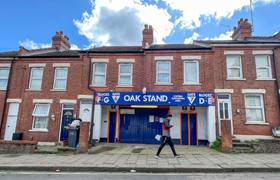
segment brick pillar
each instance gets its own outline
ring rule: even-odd
[[[88,146],[89,130],[90,122],[81,122],[80,127],[79,145],[79,152],[83,153],[87,153],[88,151]]]
[[[232,152],[232,142],[231,125],[231,120],[221,120],[221,131],[222,147],[222,152],[226,153],[231,152]]]

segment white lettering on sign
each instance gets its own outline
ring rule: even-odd
[[[212,94],[199,94],[199,97],[212,97]]]
[[[205,102],[206,101],[202,98],[199,98],[199,104],[204,104]]]
[[[109,96],[109,93],[98,93],[98,96]]]
[[[180,101],[185,100],[185,97],[182,95],[172,95],[174,96],[170,99],[175,100],[175,102],[182,102]]]
[[[136,101],[141,102],[140,100],[140,96],[142,95],[138,95],[132,96],[134,95],[128,96],[130,95],[125,95],[124,98],[125,101],[131,101],[138,102]]]
[[[155,95],[157,96],[151,95],[144,95],[143,98],[144,103],[145,102],[149,101],[147,102],[166,102],[168,99],[169,98],[165,95],[159,95],[161,96]]]

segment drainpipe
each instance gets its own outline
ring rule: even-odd
[[[9,90],[10,78],[11,76],[12,66],[15,59],[15,57],[13,57],[13,60],[11,62],[9,74],[7,86],[5,97],[3,109],[1,121],[0,130],[0,137],[1,135],[2,129],[4,118],[4,116],[6,108],[6,103]]]
[[[280,110],[280,99],[279,88],[279,84],[277,72],[276,60],[275,53],[275,49],[279,48],[280,46],[278,46],[272,49],[273,53],[274,67],[275,68],[276,82],[277,89],[278,101],[279,106],[278,107]]]
[[[90,87],[90,83],[91,67],[91,59],[88,54],[88,53],[87,51],[87,56],[89,59],[89,65],[88,80],[88,89],[92,90],[93,92],[92,108],[92,114],[90,126],[90,135],[89,142],[92,142],[93,132],[94,120],[95,100],[95,95],[96,91],[92,88]]]

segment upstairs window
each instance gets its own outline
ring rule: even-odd
[[[244,77],[242,75],[242,73],[241,56],[227,56],[227,70],[228,78],[240,78]]]
[[[270,57],[267,55],[257,55],[259,56],[255,56],[256,68],[257,79],[258,78],[272,78],[271,72],[271,68]]]
[[[171,83],[171,62],[169,61],[158,61],[157,64],[157,83]]]
[[[7,88],[8,78],[10,70],[11,69],[5,68],[0,68],[0,88],[4,88],[3,89]]]
[[[57,68],[55,69],[54,84],[54,89],[66,89],[67,79],[68,72],[68,68]]]
[[[106,68],[107,64],[94,64],[93,71],[93,82],[91,82],[95,85],[105,85],[106,83]]]
[[[131,64],[120,64],[119,67],[119,85],[132,85],[132,73],[133,65]]]
[[[29,89],[41,89],[42,80],[43,74],[43,68],[32,68],[31,70],[30,81],[29,85]]]
[[[187,84],[194,84],[199,83],[199,72],[198,61],[185,61],[184,64],[184,83]]]

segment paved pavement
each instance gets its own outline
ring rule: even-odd
[[[1,180],[31,180],[36,179],[45,180],[49,179],[56,180],[75,180],[79,179],[88,180],[121,180],[125,179],[142,180],[201,180],[199,179],[208,180],[225,180],[223,179],[230,180],[238,180],[242,179],[251,180],[267,179],[272,180],[280,180],[280,173],[213,173],[170,173],[163,174],[145,173],[103,173],[81,172],[74,173],[68,172],[58,172],[60,173],[52,172],[11,172],[0,172]]]
[[[164,159],[155,159],[154,155],[155,155],[158,145],[152,145],[104,144],[97,147],[93,147],[89,152],[89,154],[59,154],[61,155],[53,154],[0,154],[0,170],[17,170],[50,171],[54,171],[57,169],[64,171],[83,171],[106,172],[128,172],[131,170],[135,170],[138,172],[159,172],[163,173],[174,172],[267,172],[280,171],[280,154],[224,154],[208,148],[206,147],[182,146],[177,146],[175,147],[178,153],[182,154],[182,157],[177,159],[174,158],[170,149],[168,146],[163,150],[161,155]]]

